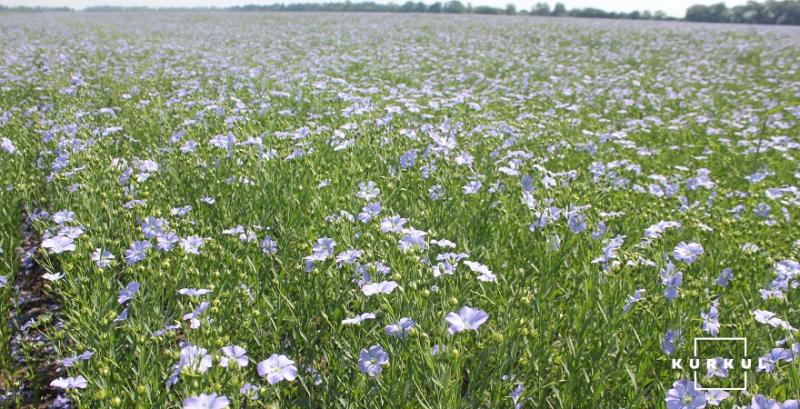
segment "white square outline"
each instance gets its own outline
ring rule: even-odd
[[[694,338],[693,345],[693,357],[697,359],[698,349],[698,341],[744,341],[744,352],[745,358],[748,354],[747,339],[746,337],[700,337]],[[747,391],[747,371],[744,372],[744,387],[740,388],[707,388],[699,387],[697,380],[697,371],[693,369],[693,382],[698,386],[696,390],[703,391]]]

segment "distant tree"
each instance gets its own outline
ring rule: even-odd
[[[748,10],[747,6],[742,5],[740,6],[736,6],[731,9],[731,21],[738,23],[752,23],[752,15]]]
[[[562,3],[556,3],[556,4],[551,14],[551,15],[556,16],[563,16],[567,15],[567,10],[564,4]]]
[[[588,7],[581,9],[573,9],[568,12],[568,15],[573,17],[596,18],[604,18],[608,16],[608,14],[602,10],[595,8]]]
[[[542,16],[546,16],[550,14],[550,9],[548,4],[543,2],[539,2],[532,8],[531,13],[533,15]]]
[[[474,13],[477,14],[502,14],[503,12],[504,11],[498,8],[487,6],[476,6],[474,9]]]
[[[443,8],[442,3],[438,2],[429,5],[427,9],[427,12],[432,13],[441,13]]]
[[[516,6],[512,3],[510,3],[506,5],[505,9],[505,13],[509,15],[513,15],[517,13]]]
[[[408,13],[413,12],[415,7],[414,2],[410,1],[408,1],[401,6],[400,7],[400,11],[403,12]]]
[[[467,11],[466,7],[461,2],[456,0],[457,1],[448,1],[444,6],[443,11],[446,13],[450,13],[461,14]]]
[[[800,0],[795,2],[785,2],[785,8],[783,11],[785,14],[785,20],[778,24],[800,25]]]
[[[717,22],[724,22],[729,21],[729,17],[727,8],[724,3],[717,3],[709,6],[709,11],[711,14],[712,21]]]
[[[689,21],[696,21],[700,22],[705,21],[710,21],[709,19],[710,13],[707,6],[701,5],[693,5],[686,10],[685,19]]]

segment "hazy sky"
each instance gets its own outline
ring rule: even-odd
[[[0,0],[0,4],[15,6],[19,5],[32,6],[67,6],[78,9],[96,5],[133,6],[171,7],[214,6],[222,7],[246,4],[290,3],[305,2],[310,0]],[[696,4],[714,4],[722,0],[563,0],[562,2],[569,8],[594,7],[608,11],[661,10],[672,16],[683,16],[687,7]],[[460,0],[464,3],[470,3],[474,5],[486,5],[502,7],[509,3],[514,3],[518,9],[528,9],[539,0]],[[726,0],[725,3],[729,6],[744,4],[747,0]],[[389,0],[374,0],[379,3],[387,3]],[[394,0],[395,3],[402,3],[407,0]],[[431,3],[436,0],[421,0],[426,3]],[[549,0],[548,3],[552,6],[556,1]],[[332,0],[313,0],[321,2],[334,1]],[[356,2],[360,0],[350,0]]]

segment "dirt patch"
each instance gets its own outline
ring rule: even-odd
[[[60,301],[55,294],[45,289],[46,280],[42,276],[46,271],[36,260],[42,255],[39,251],[41,239],[33,228],[30,214],[23,212],[21,227],[21,241],[17,249],[21,262],[14,281],[14,295],[12,308],[10,309],[8,323],[12,330],[9,348],[12,378],[8,383],[12,389],[7,391],[0,390],[0,407],[37,408],[65,408],[71,406],[61,391],[49,385],[52,380],[60,376],[64,376],[65,371],[51,341],[52,335],[62,326],[61,317],[62,313]]]

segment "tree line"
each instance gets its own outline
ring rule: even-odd
[[[586,17],[638,19],[671,19],[663,12],[652,13],[648,11],[635,11],[628,13],[608,12],[594,8],[572,9],[568,11],[564,3],[558,3],[551,9],[547,3],[542,2],[538,3],[529,10],[517,10],[514,4],[508,4],[503,8],[487,6],[474,6],[457,1],[427,3],[409,1],[401,4],[390,3],[386,4],[380,4],[372,2],[316,3],[277,4],[265,5],[250,5],[230,7],[229,10],[246,11],[295,11],[378,12],[433,13],[468,14],[521,15]]]
[[[694,5],[687,9],[685,19],[689,21],[727,23],[775,24],[784,25],[800,25],[800,0],[768,0],[764,2],[751,1],[746,4],[729,8],[723,3],[719,3],[707,6],[703,5]]]
[[[303,3],[280,3],[264,5],[247,5],[222,8],[161,8],[106,6],[89,7],[84,10],[89,12],[106,11],[195,11],[211,10],[234,11],[310,12],[386,12],[512,15],[530,15],[537,16],[601,18],[644,20],[680,20],[660,11],[610,12],[595,8],[577,8],[569,9],[562,3],[558,3],[552,8],[546,2],[539,2],[529,9],[517,10],[514,4],[509,4],[503,8],[488,6],[475,6],[455,0],[427,4],[420,1],[414,2],[378,4],[372,1],[353,2]],[[684,20],[702,22],[800,25],[800,0],[767,0],[763,2],[750,1],[745,5],[729,8],[723,3],[708,6],[696,5],[687,9]],[[75,11],[67,7],[48,8],[44,7],[7,7],[0,4],[0,11]]]
[[[0,4],[0,12],[38,12],[55,11],[59,12],[70,11],[74,11],[74,9],[67,7],[43,7],[19,6],[15,6],[11,7]]]
[[[542,2],[538,3],[529,10],[518,10],[514,4],[509,4],[504,7],[478,6],[456,0],[452,1],[429,3],[408,1],[404,3],[390,3],[382,4],[371,1],[353,2],[309,3],[298,3],[252,4],[222,8],[186,8],[182,10],[218,10],[241,11],[289,11],[302,12],[307,11],[328,12],[371,12],[394,13],[436,13],[459,14],[496,14],[546,16],[561,17],[584,17],[667,20],[675,19],[667,16],[664,12],[635,11],[628,13],[609,12],[594,8],[573,9],[567,10],[563,3],[558,3],[551,9],[547,3]],[[140,11],[150,9],[145,7],[96,6],[85,9],[87,11]],[[177,10],[173,8],[159,8],[158,10]]]

